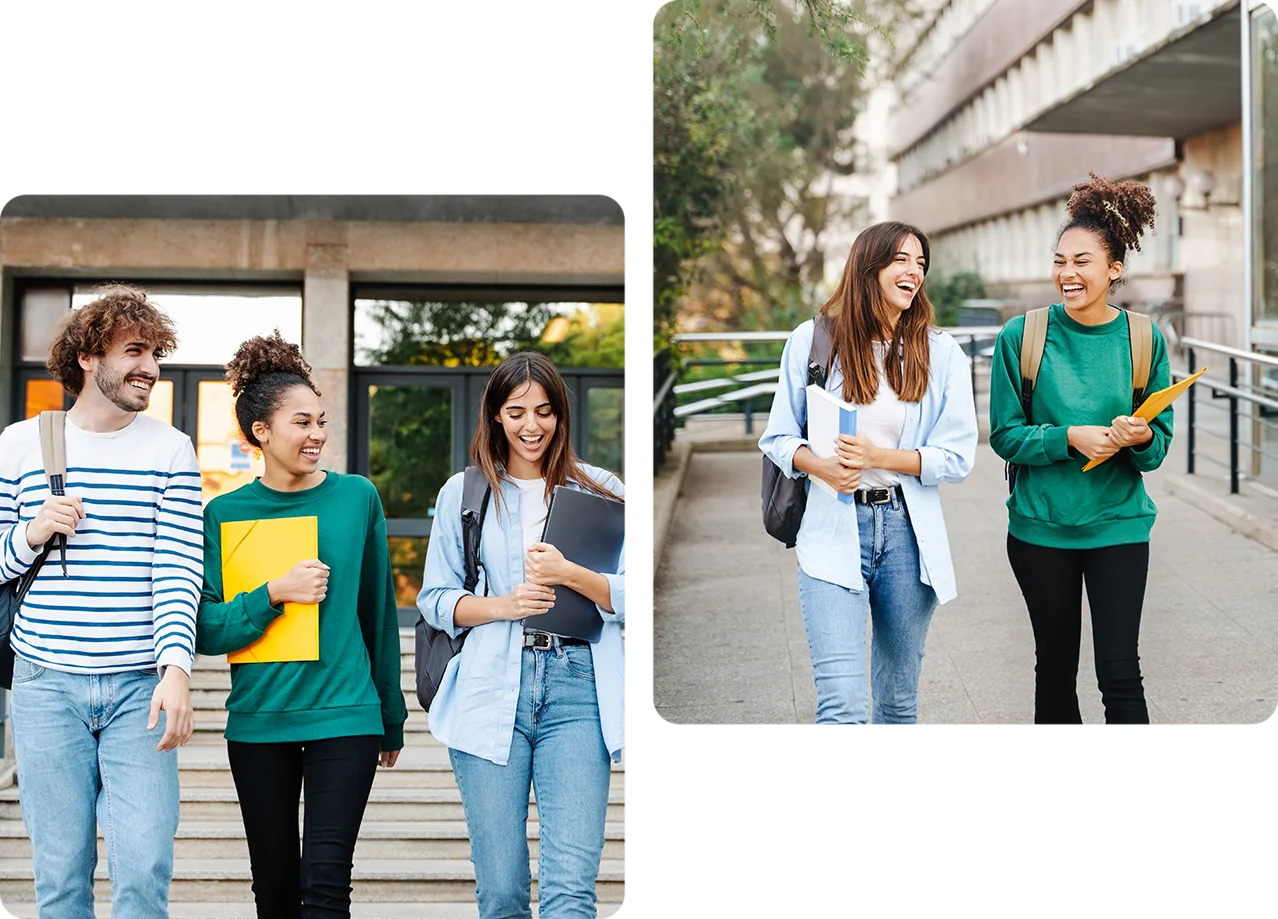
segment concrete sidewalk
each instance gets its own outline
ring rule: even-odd
[[[684,723],[808,723],[815,719],[815,695],[810,659],[799,608],[794,554],[763,533],[759,508],[760,452],[693,453],[656,578],[654,697],[658,711],[670,721]],[[1151,719],[1157,723],[1256,723],[1272,715],[1278,702],[1278,553],[1241,535],[1172,493],[1167,484],[1174,473],[1161,471],[1145,478],[1160,513],[1152,535],[1150,575],[1142,624],[1140,652]],[[960,596],[937,610],[928,637],[920,688],[921,723],[1026,723],[1032,721],[1034,648],[1029,619],[1006,558],[1006,491],[1002,462],[982,443],[975,470],[963,485],[941,487]],[[1085,610],[1079,684],[1084,722],[1104,722],[1091,659],[1091,632]],[[1168,469],[1184,469],[1169,458]]]

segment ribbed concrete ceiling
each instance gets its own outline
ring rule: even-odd
[[[1155,136],[1185,139],[1241,121],[1241,13],[1237,7],[1178,37],[1174,35],[1121,70],[1084,89],[1027,125],[1030,131]]]

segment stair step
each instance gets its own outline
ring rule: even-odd
[[[441,745],[429,746],[421,745],[412,747],[402,754],[394,768],[378,768],[374,787],[455,787],[456,783],[452,772],[447,749]],[[179,754],[179,776],[183,783],[198,787],[234,787],[225,746],[210,744],[191,745],[182,749]],[[612,784],[616,787],[624,787],[624,764],[612,764]]]
[[[406,859],[470,859],[470,848],[465,820],[420,822],[402,821],[365,821],[361,826],[355,853],[355,861],[391,858]],[[179,859],[248,859],[248,854],[243,825],[239,820],[194,820],[182,819],[176,835],[175,856]],[[22,821],[0,820],[0,859],[31,859],[30,841]],[[624,859],[624,825],[610,822],[606,826],[603,859]],[[531,859],[538,858],[539,824],[529,821],[528,832]],[[99,833],[98,842],[99,858],[105,860],[105,845]]]
[[[366,903],[411,902],[463,902],[474,893],[474,867],[464,859],[387,859],[356,861],[352,874],[353,900]],[[170,899],[175,901],[247,902],[251,900],[251,872],[245,859],[201,859],[175,859]],[[33,868],[27,859],[0,859],[0,901],[34,901]],[[596,889],[600,900],[619,903],[623,890],[623,862],[605,859],[601,864]],[[105,863],[100,862],[95,872],[95,899],[110,900],[110,889]],[[534,897],[536,893],[537,862],[532,862]]]
[[[432,821],[465,820],[459,792],[455,786],[451,788],[379,788],[374,786],[365,813],[365,819],[371,821]],[[242,818],[234,788],[224,787],[185,787],[181,787],[180,804],[182,818],[232,821]],[[21,820],[17,787],[0,789],[0,820]],[[620,823],[624,818],[624,789],[610,788],[606,820]],[[536,819],[536,808],[534,803],[530,805],[529,819]]]
[[[479,919],[478,909],[472,897],[469,901],[450,903],[353,903],[351,910],[352,919]],[[251,903],[217,903],[199,902],[179,903],[170,903],[170,919],[257,919],[256,907]],[[5,901],[2,906],[20,919],[36,919],[37,910],[35,902],[17,902]],[[621,903],[599,902],[597,915],[603,919],[616,915]],[[95,916],[101,919],[111,919],[110,900],[99,898],[95,904]],[[534,901],[532,909],[534,917],[538,915],[538,905]]]

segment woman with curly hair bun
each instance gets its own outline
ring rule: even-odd
[[[1165,457],[1174,431],[1170,407],[1148,423],[1131,413],[1143,393],[1134,389],[1133,331],[1138,322],[1107,302],[1109,291],[1121,283],[1126,253],[1154,223],[1155,201],[1148,187],[1135,181],[1111,182],[1092,174],[1090,182],[1076,185],[1067,205],[1069,218],[1058,234],[1052,277],[1063,302],[1050,306],[1040,368],[1029,399],[1029,418],[1022,400],[1021,353],[1027,318],[1015,317],[1001,330],[995,350],[991,384],[991,447],[1016,468],[1009,507],[1008,557],[1026,601],[1036,644],[1035,723],[1081,723],[1077,685],[1083,584],[1087,588],[1093,631],[1095,666],[1107,723],[1149,723],[1138,657],[1138,638],[1149,560],[1149,540],[1157,509],[1143,487],[1141,474],[1156,469]],[[1142,322],[1153,330],[1149,377],[1143,392],[1154,392],[1171,384],[1166,345],[1156,326]],[[1110,460],[1084,473],[1086,461]]]
[[[226,368],[241,434],[265,456],[263,477],[211,501],[204,512],[205,579],[197,623],[197,652],[226,655],[259,640],[287,602],[319,605],[319,660],[232,664],[226,733],[229,760],[245,825],[258,917],[349,917],[353,850],[377,766],[394,766],[402,746],[406,708],[401,690],[399,629],[383,509],[375,487],[363,477],[322,470],[318,462],[327,438],[325,414],[301,351],[276,333],[244,342]],[[318,518],[318,558],[300,561],[282,577],[228,598],[222,588],[222,523],[311,516]],[[298,804],[304,785],[306,806],[299,858]]]

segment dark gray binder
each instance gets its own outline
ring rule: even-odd
[[[555,486],[541,541],[553,545],[569,560],[598,573],[617,573],[624,541],[624,503],[562,486]],[[555,605],[547,613],[527,619],[524,627],[597,643],[602,633],[603,621],[593,601],[563,585],[555,585]]]

